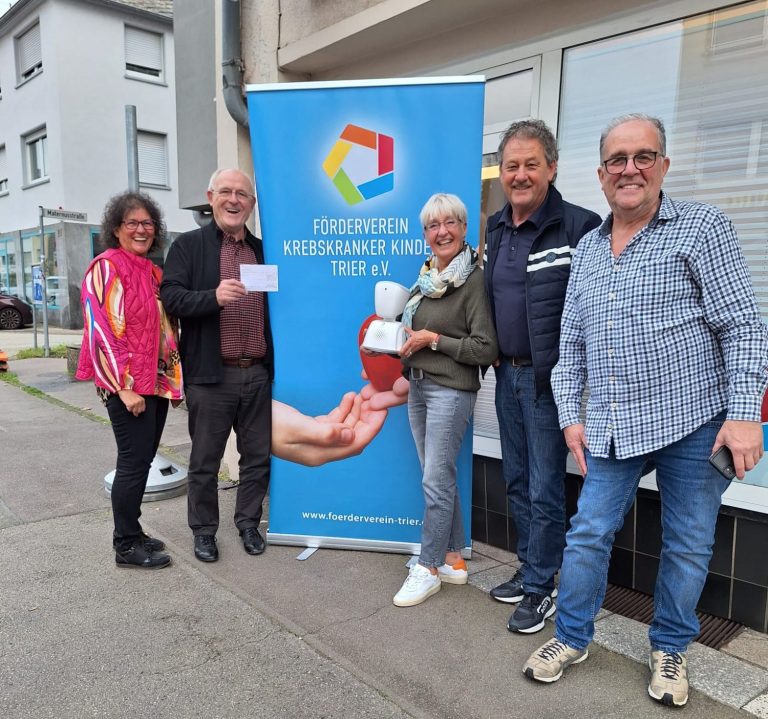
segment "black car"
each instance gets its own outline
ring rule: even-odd
[[[18,329],[24,326],[32,323],[32,310],[30,305],[17,297],[0,292],[0,329]]]

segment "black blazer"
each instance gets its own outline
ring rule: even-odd
[[[180,351],[185,384],[211,384],[221,382],[223,374],[220,345],[220,308],[216,300],[215,291],[220,281],[220,264],[221,232],[213,220],[208,226],[180,234],[173,243],[166,259],[160,291],[161,300],[167,312],[180,319],[181,327]],[[264,359],[270,378],[274,379],[274,356],[267,296],[265,292],[264,302],[265,338],[267,345],[267,354]],[[254,251],[258,263],[264,264],[262,241],[246,229],[245,240]]]

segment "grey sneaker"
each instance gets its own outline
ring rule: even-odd
[[[652,673],[650,682],[648,686],[648,692],[651,697],[667,706],[684,706],[688,699],[688,688],[689,688],[686,656],[682,653],[668,652],[654,650],[650,652],[649,665]]]
[[[573,664],[577,664],[588,658],[588,650],[577,650],[554,638],[543,645],[530,656],[524,665],[523,672],[528,678],[547,683],[555,682],[561,677],[565,668]]]

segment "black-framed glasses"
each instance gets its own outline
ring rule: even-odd
[[[156,226],[154,221],[150,219],[140,221],[134,220],[122,221],[121,225],[122,224],[130,231],[136,231],[140,224],[145,230],[154,230]]]
[[[616,175],[622,173],[631,159],[636,170],[644,170],[649,169],[655,165],[657,158],[661,153],[654,151],[646,151],[629,156],[618,156],[610,158],[602,162],[603,165],[608,173]]]

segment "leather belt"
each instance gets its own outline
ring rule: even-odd
[[[222,364],[226,366],[242,368],[248,368],[254,365],[263,363],[263,358],[235,358],[237,359],[222,358]]]
[[[512,356],[505,356],[504,358],[511,366],[516,367],[528,367],[533,365],[532,359]]]

